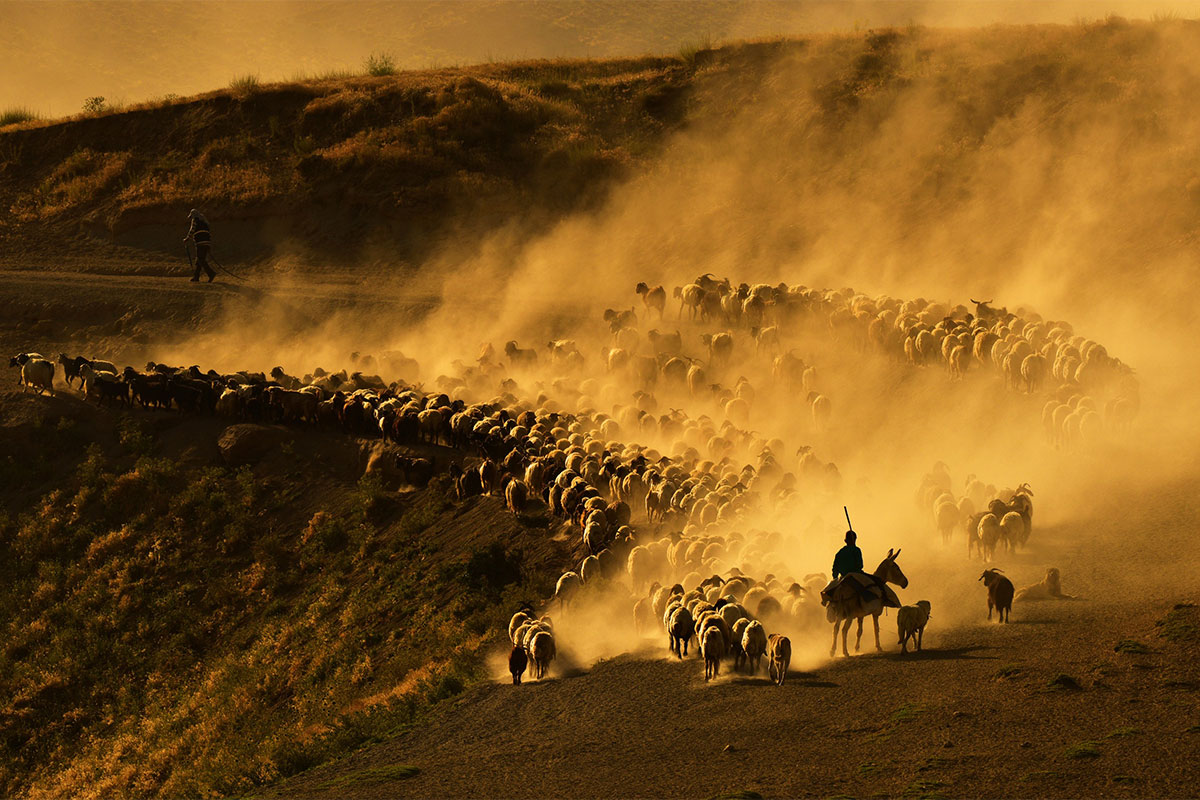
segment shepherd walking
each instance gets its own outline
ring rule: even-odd
[[[208,274],[208,283],[214,280],[216,273],[208,263],[212,240],[210,226],[204,215],[198,209],[192,209],[189,214],[190,226],[184,241],[186,247],[189,242],[194,242],[196,249],[196,258],[194,266],[194,273],[191,282],[198,282],[202,270]]]

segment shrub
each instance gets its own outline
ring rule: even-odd
[[[107,109],[106,97],[102,96],[93,96],[85,99],[83,106],[84,113],[101,113]]]
[[[256,91],[260,88],[260,84],[259,77],[255,74],[248,74],[236,77],[230,82],[229,87],[235,96],[243,97],[248,96]]]
[[[0,127],[6,126],[39,119],[40,117],[30,109],[23,107],[12,107],[0,112]]]
[[[396,74],[397,70],[394,58],[390,53],[384,52],[370,54],[364,62],[366,71],[370,76],[386,76]]]

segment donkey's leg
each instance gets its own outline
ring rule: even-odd
[[[873,618],[875,641],[877,651],[882,652],[882,648],[880,643],[879,626],[879,614],[874,614]]]
[[[852,619],[849,618],[845,621],[842,633],[843,656],[849,657],[847,646],[848,633],[852,623]]]
[[[857,620],[856,652],[859,652],[861,648],[861,638],[863,630],[863,617],[859,616]]]
[[[842,620],[835,619],[833,626],[833,641],[831,646],[830,657],[833,658],[836,653],[836,649],[839,631],[839,626]]]

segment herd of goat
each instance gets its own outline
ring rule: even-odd
[[[645,309],[604,312],[606,345],[590,355],[572,339],[553,340],[543,349],[524,349],[512,340],[499,351],[487,344],[472,362],[456,361],[430,392],[417,382],[417,364],[400,354],[352,357],[358,372],[227,372],[151,363],[141,370],[96,359],[23,353],[10,359],[24,386],[53,393],[57,373],[95,402],[218,416],[240,421],[327,427],[401,446],[374,457],[367,468],[390,480],[423,487],[440,471],[449,472],[459,499],[482,494],[498,495],[515,514],[536,503],[575,526],[585,557],[559,580],[555,598],[564,603],[627,576],[639,628],[656,621],[666,628],[676,652],[695,636],[711,677],[727,655],[754,668],[763,656],[780,683],[790,658],[790,639],[778,633],[767,635],[764,624],[795,632],[820,624],[825,615],[818,598],[824,575],[784,580],[786,535],[753,526],[789,514],[797,504],[838,493],[842,478],[836,464],[820,460],[810,446],[795,448],[750,427],[758,398],[803,398],[812,432],[832,425],[832,403],[820,390],[817,370],[789,345],[817,331],[866,359],[872,353],[920,368],[942,362],[954,381],[973,371],[995,370],[1011,390],[1046,393],[1045,430],[1055,446],[1071,446],[1100,428],[1127,428],[1138,410],[1138,387],[1130,369],[1095,342],[1074,335],[1070,325],[976,303],[975,308],[767,283],[735,286],[706,274],[676,291],[680,315],[719,328],[691,337],[642,327],[667,317],[665,288],[637,285]],[[972,477],[956,499],[948,472],[940,463],[922,482],[917,500],[946,541],[964,528],[969,550],[990,561],[998,549],[1025,546],[1032,528],[1032,492],[1027,485],[1001,493]],[[524,608],[510,626],[514,680],[531,664],[540,677],[556,654],[552,622]],[[906,606],[899,641],[919,640],[930,608]],[[756,386],[737,367],[751,357],[769,365],[770,378]]]

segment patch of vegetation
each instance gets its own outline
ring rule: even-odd
[[[702,63],[706,58],[711,56],[714,48],[713,39],[708,33],[696,39],[687,40],[680,45],[678,52],[679,59],[688,67],[693,68]]]
[[[857,771],[860,776],[868,776],[877,773],[882,770],[882,767],[878,764],[874,762],[867,762],[862,764],[858,767]]]
[[[1071,676],[1061,673],[1048,681],[1046,689],[1052,691],[1082,691],[1083,688],[1079,682]]]
[[[763,800],[763,796],[759,793],[752,790],[740,790],[712,796],[709,800]]]
[[[946,796],[940,790],[948,786],[945,782],[933,780],[915,780],[906,786],[901,796],[908,798],[916,798],[919,800],[943,800]]]
[[[1142,734],[1143,730],[1133,727],[1123,727],[1114,730],[1105,735],[1104,739],[1111,739],[1126,738]]]
[[[1200,628],[1197,623],[1198,616],[1195,604],[1181,603],[1175,605],[1162,620],[1156,622],[1160,636],[1174,643],[1195,642],[1200,641]]]
[[[1065,750],[1065,754],[1068,758],[1077,759],[1088,759],[1099,758],[1102,754],[1099,743],[1092,741],[1083,741],[1070,746]]]
[[[1027,782],[1036,782],[1062,779],[1066,777],[1063,773],[1050,770],[1041,770],[1028,773],[1022,776],[1021,780]]]
[[[260,89],[260,80],[258,74],[248,73],[243,75],[234,77],[230,82],[229,87],[232,94],[236,97],[244,98],[256,92]]]
[[[913,721],[923,713],[925,709],[923,707],[913,704],[903,704],[894,711],[891,717],[892,722],[897,723],[904,723]]]
[[[108,108],[107,102],[105,96],[92,96],[85,99],[82,108],[85,113],[94,114],[104,113]]]
[[[1147,646],[1133,639],[1124,639],[1114,646],[1114,651],[1119,653],[1128,654],[1147,654],[1151,652]]]
[[[1113,783],[1127,785],[1131,785],[1139,782],[1138,778],[1134,776],[1122,775],[1117,775],[1111,779]]]
[[[395,60],[392,54],[387,52],[371,53],[365,60],[364,65],[367,74],[373,76],[387,76],[397,74],[397,69]]]
[[[995,679],[1010,679],[1022,674],[1022,669],[1015,664],[1008,664],[1001,667],[995,674]]]
[[[321,789],[352,789],[358,786],[396,781],[414,777],[420,773],[419,768],[409,765],[388,765],[388,766],[369,768],[345,775],[325,782],[321,784]]]
[[[1186,729],[1186,733],[1200,733],[1200,724],[1196,724]]]
[[[17,124],[40,119],[40,116],[27,107],[11,107],[0,111],[0,127]]]

